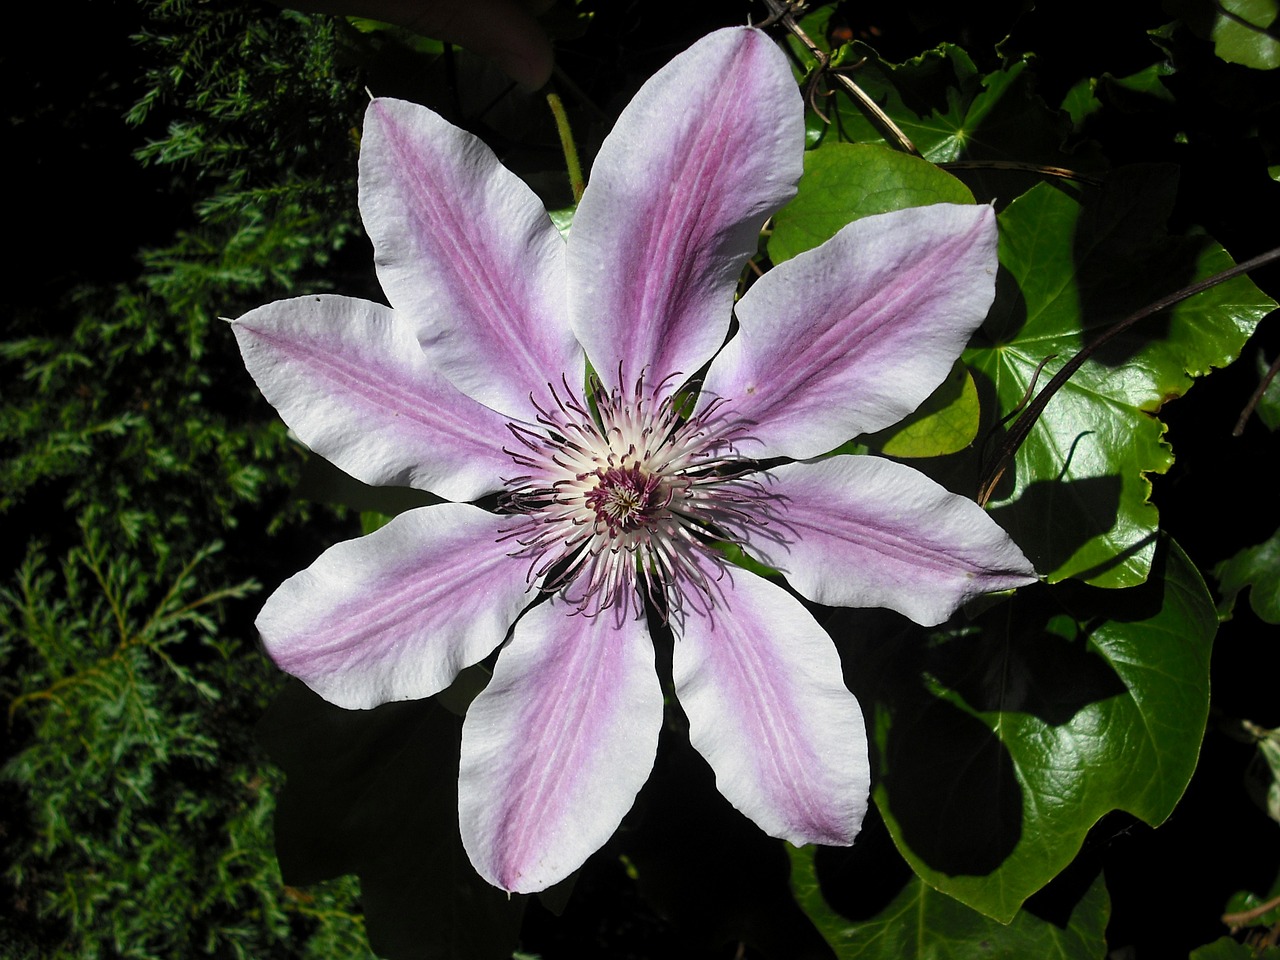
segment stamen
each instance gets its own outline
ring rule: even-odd
[[[593,382],[581,400],[562,377],[563,390],[549,383],[550,402],[533,400],[540,428],[509,424],[521,448],[505,451],[521,469],[500,498],[500,508],[513,515],[513,525],[500,537],[518,545],[512,555],[530,559],[529,580],[546,593],[559,592],[584,615],[594,616],[607,609],[622,610],[638,599],[647,599],[663,618],[684,610],[687,602],[707,611],[714,605],[714,586],[703,571],[707,564],[723,565],[714,544],[734,528],[766,525],[767,494],[759,483],[747,477],[755,465],[735,455],[732,440],[742,428],[730,426],[723,399],[715,398],[700,411],[685,415],[677,409],[687,401],[670,388],[679,375],[672,374],[650,391],[641,377],[628,393]],[[635,616],[643,616],[643,604],[636,604]]]

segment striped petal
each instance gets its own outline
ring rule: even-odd
[[[539,200],[520,179],[503,167],[486,144],[420,105],[380,98],[371,104],[366,115],[360,158],[360,203],[363,222],[373,242],[378,275],[390,303],[402,314],[439,371],[464,393],[512,417],[532,418],[529,394],[544,396],[547,383],[558,383],[565,374],[573,383],[583,371],[581,352],[568,327],[565,303],[564,243]]]
[[[737,306],[740,331],[711,365],[703,388],[704,403],[717,396],[732,401],[731,414],[751,423],[751,440],[738,444],[744,455],[761,459],[782,456],[801,460],[826,453],[851,437],[885,428],[911,413],[944,379],[975,329],[982,323],[994,298],[997,231],[991,207],[941,204],[871,216],[851,223],[823,245],[776,266],[753,285]]]
[[[632,385],[642,373],[653,385],[677,373],[690,377],[719,349],[727,333],[737,279],[747,258],[755,251],[762,222],[793,195],[802,170],[803,107],[785,55],[761,32],[743,28],[714,32],[677,57],[648,81],[626,108],[598,154],[568,241],[571,319],[576,334],[606,386]]]
[[[410,331],[390,308],[371,302],[336,296],[309,296],[273,303],[251,311],[231,324],[247,368],[266,399],[307,446],[362,482],[374,485],[409,485],[455,500],[470,500],[502,488],[501,474],[512,472],[513,462],[501,449],[506,419],[467,397],[434,372]]]
[[[509,543],[497,541],[507,520],[466,504],[443,504],[405,512],[371,535],[332,546],[307,569],[287,580],[268,600],[256,622],[267,651],[280,668],[298,677],[323,698],[341,707],[364,710],[389,701],[428,697],[447,687],[461,669],[479,661],[502,642],[519,613],[533,599],[526,579],[527,565],[508,556]]]
[[[840,456],[812,463],[794,463],[773,468],[760,478],[775,501],[769,526],[743,529],[749,551],[785,574],[799,593],[820,604],[856,607],[888,607],[926,626],[940,623],[964,602],[981,594],[1024,586],[1037,580],[1032,565],[1005,532],[974,501],[952,493],[911,467],[872,456]]]
[[[510,891],[539,891],[568,875],[610,838],[652,769],[663,712],[663,698],[655,671],[654,654],[644,619],[608,611],[595,617],[575,615],[575,607],[556,598],[529,610],[500,654],[491,683],[471,704],[464,724],[459,788],[461,834],[474,866],[490,883]]]
[[[832,642],[801,603],[781,588],[740,568],[729,568],[717,585],[724,599],[707,613],[687,604],[681,623],[676,623],[673,670],[677,696],[690,722],[690,741],[712,766],[720,793],[768,833],[796,844],[817,843],[843,846],[852,843],[866,811],[870,777],[866,735],[860,706],[842,682],[841,663]]]

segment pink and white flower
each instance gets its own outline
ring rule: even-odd
[[[903,465],[872,457],[819,457],[852,436],[893,425],[940,384],[994,299],[996,224],[989,206],[938,205],[859,219],[822,246],[772,269],[736,304],[738,331],[727,343],[737,281],[765,220],[793,195],[802,170],[802,103],[784,56],[760,31],[736,28],[710,34],[644,85],[602,147],[566,243],[535,196],[480,141],[418,105],[375,99],[366,116],[360,163],[361,209],[389,306],[338,296],[301,297],[257,308],[233,323],[248,371],[296,434],[315,451],[364,483],[413,485],[454,501],[406,512],[372,535],[336,545],[272,594],[256,623],[272,658],[331,702],[351,709],[434,695],[501,645],[491,682],[471,705],[464,723],[459,791],[461,837],[478,872],[510,891],[538,891],[572,872],[613,833],[651,771],[664,708],[645,608],[674,632],[673,682],[695,746],[713,767],[721,793],[769,834],[800,843],[850,844],[865,813],[870,777],[864,726],[833,645],[798,598],[781,585],[725,562],[717,545],[730,540],[785,574],[794,591],[817,604],[890,607],[925,625],[941,622],[969,597],[1031,583],[1035,571],[1002,530],[978,507]],[[498,494],[497,513],[467,502]],[[588,358],[600,379],[581,390]]]

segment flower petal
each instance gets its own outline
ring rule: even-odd
[[[461,834],[475,868],[490,882],[508,891],[538,891],[565,877],[610,838],[652,769],[663,713],[663,700],[645,620],[629,615],[616,618],[611,610],[593,617],[574,614],[576,608],[556,598],[529,611],[500,655],[490,685],[471,703],[464,723],[459,788]]]
[[[374,244],[378,275],[390,303],[412,326],[423,347],[446,378],[468,395],[512,417],[531,417],[530,393],[543,397],[548,382],[557,383],[564,374],[574,383],[583,371],[581,352],[568,327],[565,303],[564,243],[539,200],[522,181],[502,166],[487,145],[423,107],[403,101],[378,98],[367,110],[360,156],[360,205],[364,224]]]
[[[641,373],[653,385],[674,374],[693,375],[721,345],[727,333],[737,279],[767,217],[793,196],[802,168],[804,109],[785,56],[762,32],[743,28],[714,32],[677,57],[647,82],[627,107],[595,159],[587,189],[575,215],[568,245],[571,319],[576,334],[605,384],[629,389]]]
[[[1037,580],[1033,567],[1010,537],[973,501],[950,492],[911,467],[873,456],[839,456],[811,463],[796,463],[776,467],[758,476],[775,499],[770,525],[741,530],[750,552],[785,573],[796,590],[809,599],[827,605],[891,608],[926,626],[942,622],[962,603],[981,594],[1024,586]]]
[[[778,586],[739,568],[730,568],[716,585],[724,597],[708,614],[687,603],[680,623],[673,621],[675,636],[673,672],[677,696],[689,719],[691,744],[711,763],[720,793],[768,833],[795,843],[851,844],[866,812],[870,775],[865,729],[859,704],[843,684],[840,660],[831,641],[799,601]]]
[[[284,670],[300,678],[319,695],[342,708],[366,709],[388,701],[429,697],[448,686],[460,670],[480,660],[501,643],[521,610],[531,601],[526,564],[509,556],[510,543],[497,541],[508,521],[468,504],[443,504],[405,512],[371,535],[333,545],[308,568],[289,579],[268,599],[256,622],[269,656]]]
[[[974,330],[982,323],[994,298],[997,231],[991,207],[941,204],[866,217],[847,225],[828,242],[779,265],[755,283],[738,304],[739,332],[712,364],[703,387],[703,404],[718,396],[730,400],[732,416],[751,422],[750,439],[737,444],[744,454],[760,459],[778,456],[803,459],[826,453],[851,437],[885,428],[909,414],[942,382]]]
[[[336,296],[310,296],[272,303],[249,312],[231,324],[247,368],[267,400],[307,446],[357,479],[372,485],[408,485],[456,500],[470,500],[502,488],[501,474],[513,472],[513,462],[501,449],[507,420],[466,396],[434,372],[415,339],[390,308],[371,302]]]

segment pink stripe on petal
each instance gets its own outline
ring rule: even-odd
[[[926,626],[942,622],[964,602],[981,594],[1028,585],[1036,580],[1034,568],[1007,534],[975,502],[950,492],[912,468],[875,456],[840,456],[812,463],[796,463],[775,467],[759,477],[775,499],[769,527],[744,529],[748,550],[785,574],[798,592],[818,603],[853,607],[889,607]]]
[[[801,99],[784,54],[761,32],[743,28],[717,31],[675,58],[642,87],[605,141],[592,168],[589,185],[576,213],[568,244],[571,323],[596,370],[608,386],[617,386],[620,362],[625,390],[643,373],[652,385],[677,372],[688,378],[724,343],[737,280],[747,258],[755,252],[762,222],[793,195],[802,170],[803,114]]]
[[[373,485],[409,485],[457,500],[470,500],[502,488],[501,476],[512,471],[511,459],[501,451],[507,420],[466,396],[434,372],[415,339],[391,309],[377,303],[334,296],[309,296],[274,303],[255,309],[232,323],[248,371],[266,398],[306,445],[357,479]]]
[[[467,504],[442,504],[405,512],[371,535],[332,546],[308,568],[288,580],[268,599],[256,622],[267,651],[280,668],[298,677],[322,697],[340,707],[365,709],[390,701],[428,697],[447,687],[461,669],[479,661],[502,642],[515,619],[534,596],[526,582],[527,564],[508,556],[510,544],[497,540],[510,521]]]
[[[851,844],[867,809],[870,776],[865,729],[859,704],[843,684],[840,660],[831,641],[799,601],[779,587],[740,568],[729,568],[719,583],[723,602],[715,605],[708,616],[689,604],[681,624],[673,624],[675,635],[673,671],[677,696],[689,719],[691,742],[713,767],[719,792],[767,833],[795,843]]]
[[[373,242],[378,274],[390,303],[410,322],[421,344],[441,372],[464,393],[512,417],[532,418],[529,395],[544,396],[547,382],[558,383],[564,374],[574,383],[583,371],[582,354],[568,327],[565,300],[564,243],[539,200],[520,179],[503,167],[486,144],[420,105],[380,98],[367,111],[360,157],[360,203],[363,222]]]
[[[517,626],[510,643],[501,651],[491,682],[470,706],[463,729],[459,790],[461,834],[475,869],[494,885],[510,891],[531,892],[546,888],[574,871],[613,834],[652,769],[663,713],[663,700],[646,623],[628,611],[619,620],[611,610],[594,617],[574,615],[574,608],[556,598],[530,610]]]
[[[738,444],[744,455],[760,458],[784,456],[800,460],[826,453],[850,438],[887,427],[909,414],[941,383],[992,304],[997,263],[995,215],[990,207],[941,204],[866,217],[849,224],[828,242],[779,265],[757,281],[738,304],[739,332],[710,366],[704,387],[703,404],[718,395],[731,401],[725,412],[751,422],[750,440]]]

